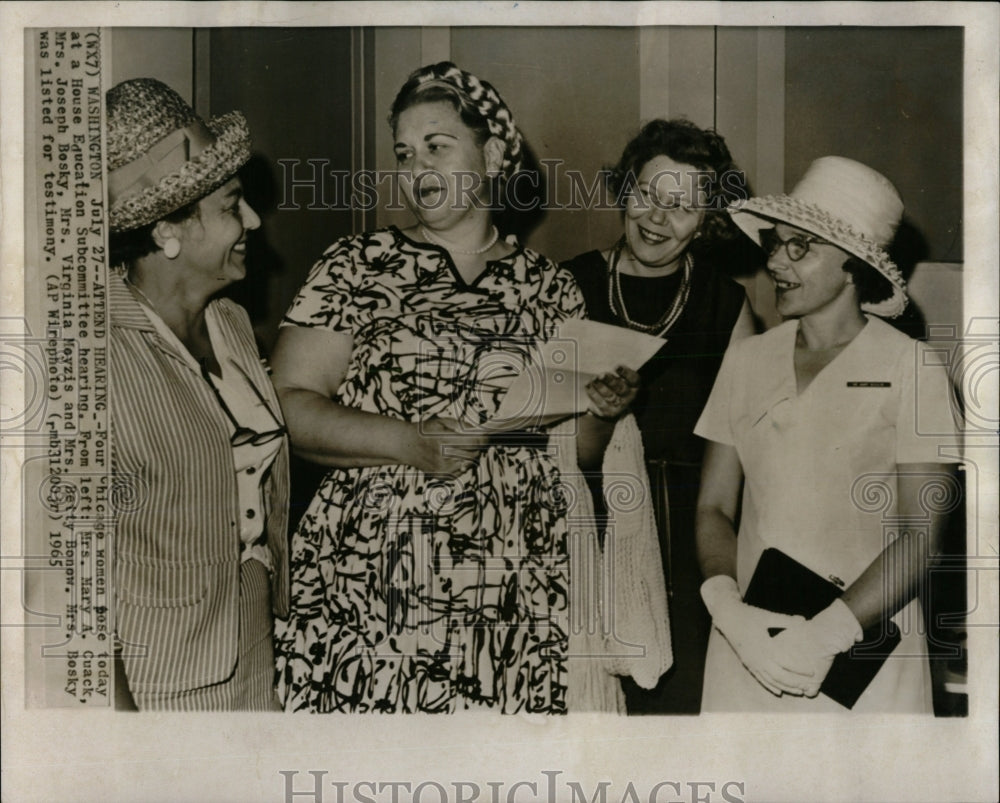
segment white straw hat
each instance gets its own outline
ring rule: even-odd
[[[733,221],[759,245],[761,230],[772,228],[775,222],[783,222],[817,235],[871,265],[891,283],[893,291],[889,299],[861,305],[863,310],[882,317],[897,317],[907,305],[906,284],[899,270],[885,250],[893,238],[902,216],[903,204],[895,187],[882,174],[859,162],[839,156],[825,156],[814,161],[790,194],[755,197],[729,206]]]

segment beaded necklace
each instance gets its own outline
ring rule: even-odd
[[[683,257],[683,273],[681,283],[671,305],[654,324],[644,324],[633,320],[629,317],[621,287],[619,266],[620,256],[625,244],[624,237],[616,246],[611,256],[608,275],[608,302],[612,313],[625,323],[628,328],[661,337],[676,323],[684,309],[690,292],[690,282],[693,265],[693,258],[686,252]]]

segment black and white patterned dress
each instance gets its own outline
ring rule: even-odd
[[[329,471],[292,538],[292,615],[277,627],[279,690],[287,710],[336,711],[447,712],[469,708],[558,713],[566,711],[569,576],[567,503],[556,458],[542,439],[490,446],[473,466],[454,480],[432,477],[404,464]],[[472,285],[464,283],[444,249],[410,240],[396,228],[341,239],[325,252],[287,313],[284,323],[350,333],[355,347],[337,400],[350,407],[415,422],[446,416],[476,427],[490,419],[533,342],[549,337],[562,319],[584,316],[584,301],[570,274],[534,252],[519,248],[506,258],[491,262]]]

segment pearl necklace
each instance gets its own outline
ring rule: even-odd
[[[683,276],[673,302],[657,322],[648,325],[632,320],[628,314],[621,288],[619,265],[620,256],[624,246],[624,239],[616,245],[610,260],[608,278],[608,301],[611,312],[624,322],[628,328],[652,334],[659,337],[664,335],[676,322],[683,311],[690,293],[690,282],[693,265],[693,260],[689,253],[685,253],[683,259]]]
[[[474,250],[467,250],[459,249],[441,240],[434,235],[421,224],[420,229],[422,235],[429,243],[437,245],[446,249],[451,253],[466,255],[478,255],[486,252],[496,243],[499,238],[499,233],[496,225],[492,226],[492,235],[488,242],[483,246]]]

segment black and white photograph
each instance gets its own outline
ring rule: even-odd
[[[976,3],[21,2],[0,7],[4,51],[0,104],[3,280],[0,313],[0,460],[3,506],[3,794],[4,800],[519,801],[990,801],[998,791],[998,509],[1000,8]]]

